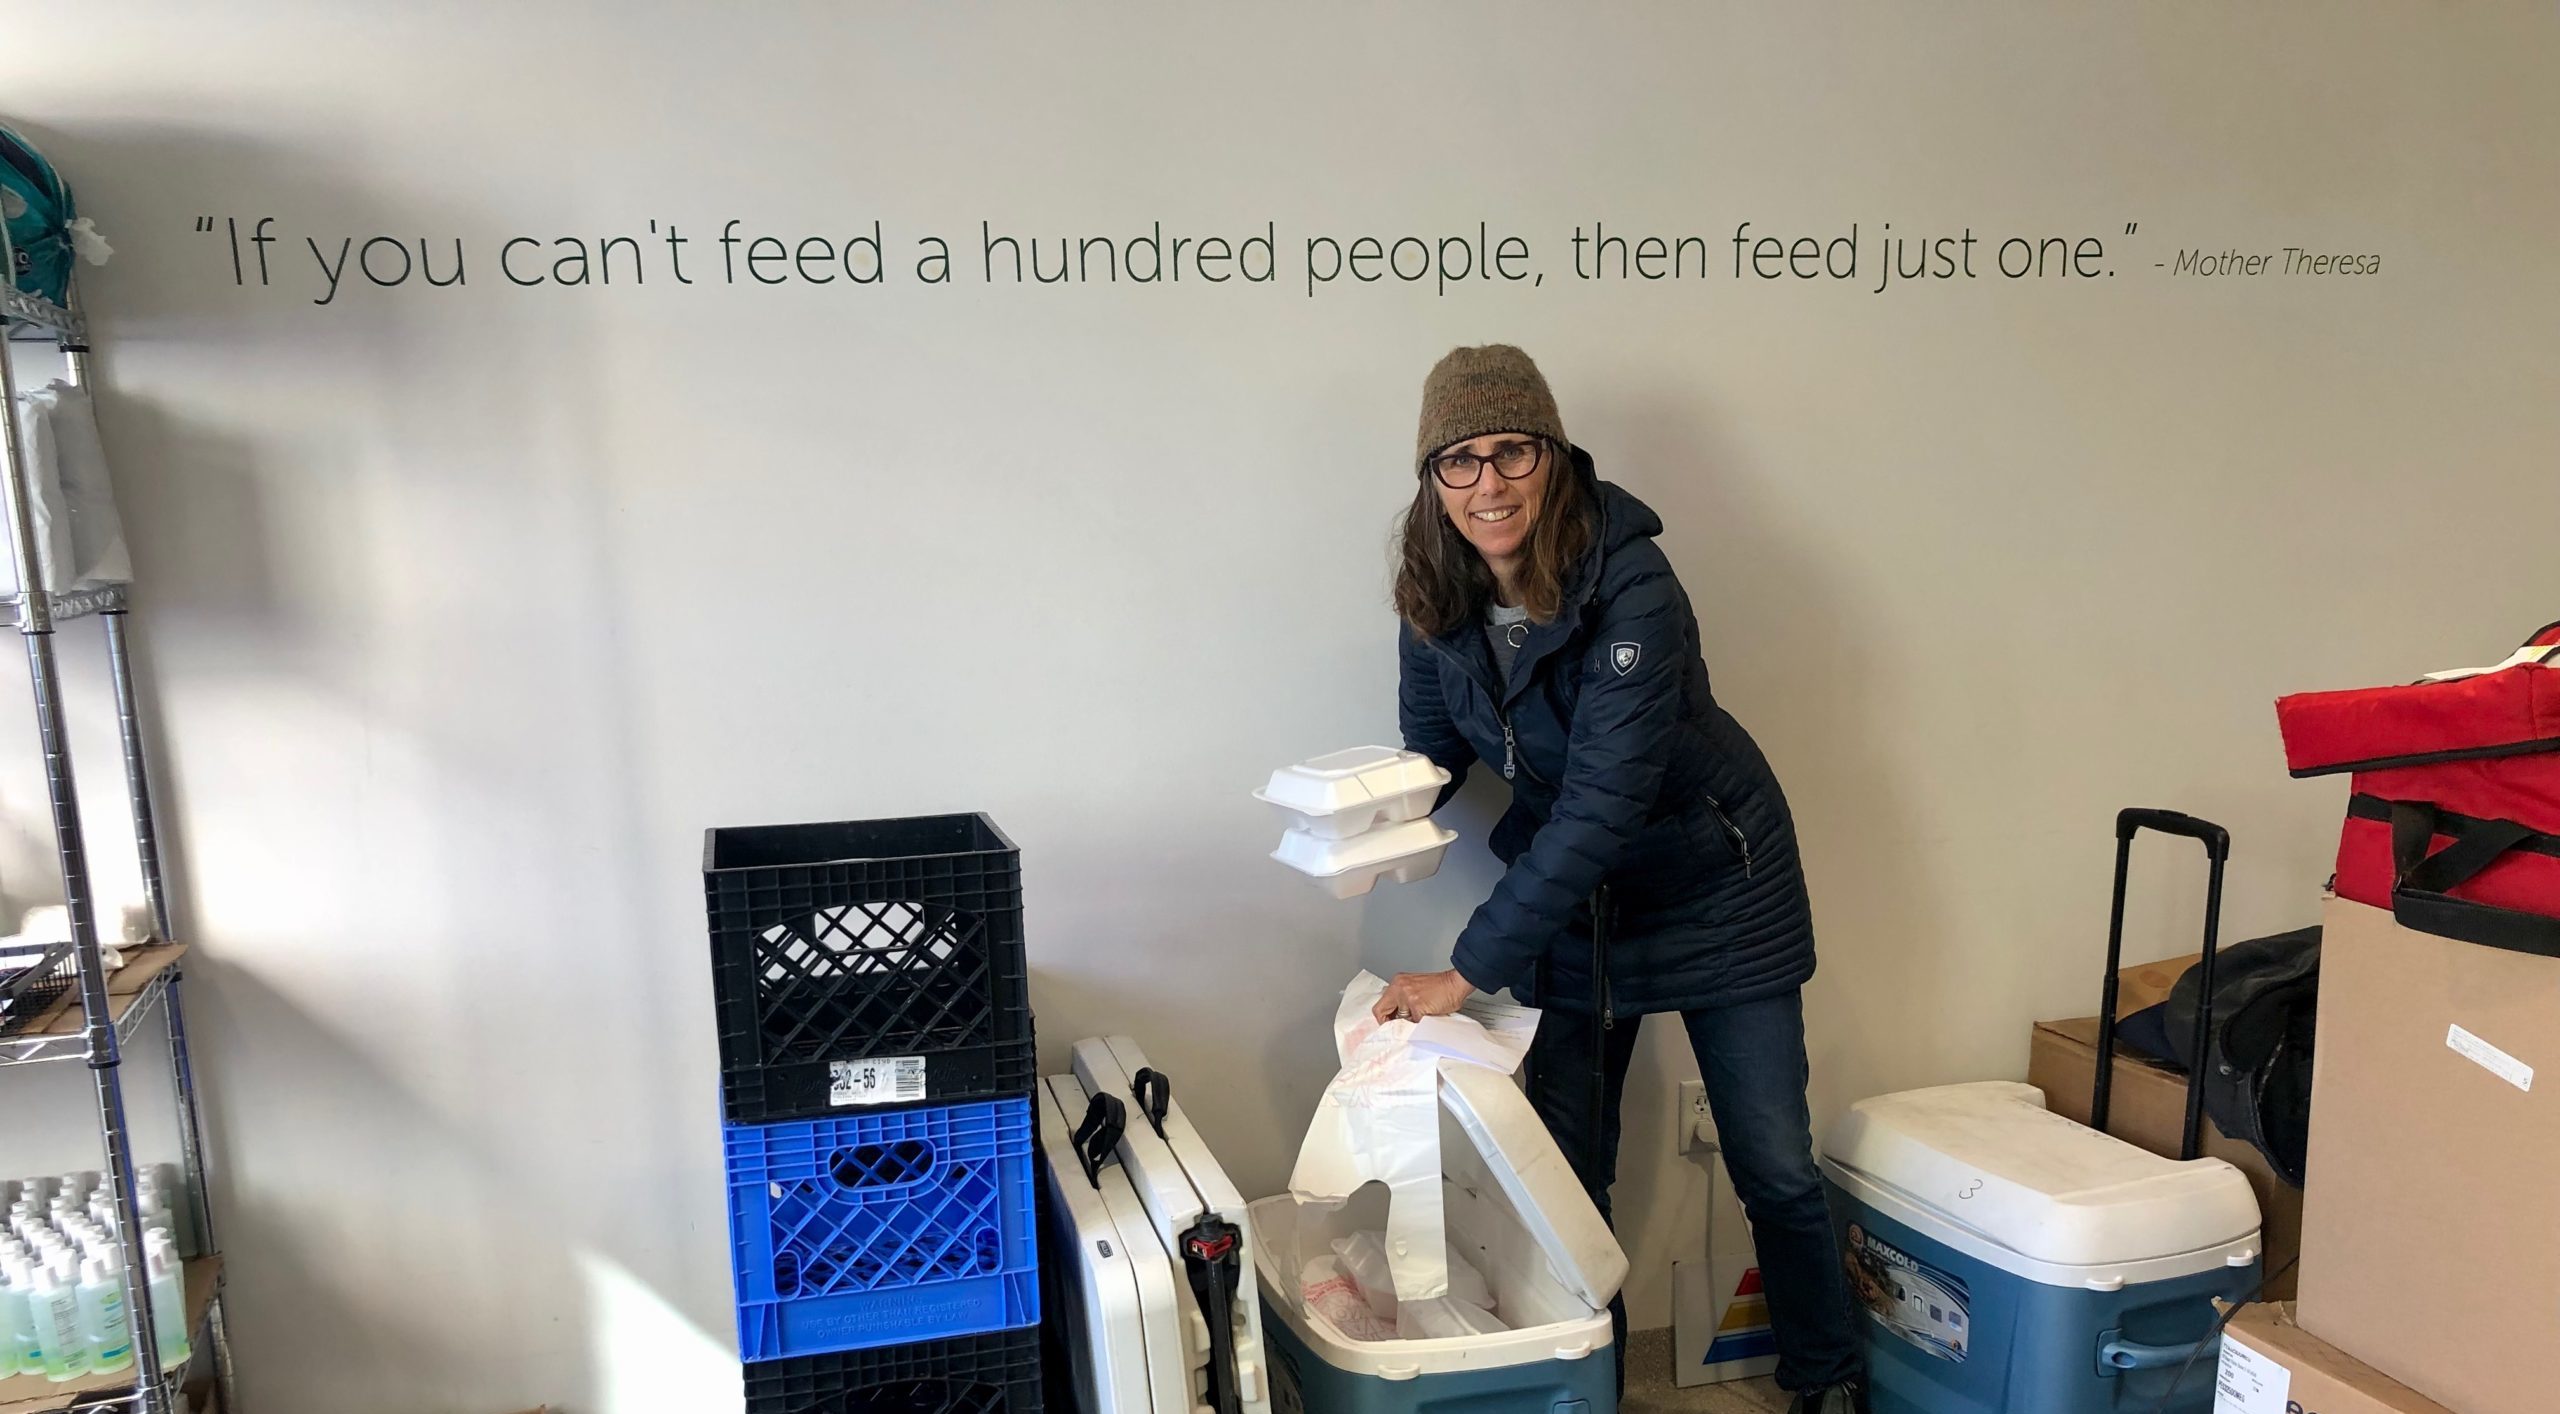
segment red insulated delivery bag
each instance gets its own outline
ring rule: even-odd
[[[2401,686],[2292,695],[2278,700],[2277,711],[2293,776],[2353,772],[2353,791],[2338,858],[2335,890],[2340,897],[2392,911],[2404,927],[2470,942],[2560,958],[2560,622],[2529,638],[2525,653],[2493,671]]]

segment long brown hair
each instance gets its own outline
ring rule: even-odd
[[[1423,637],[1437,637],[1480,616],[1494,594],[1495,577],[1481,555],[1448,518],[1432,475],[1426,469],[1396,537],[1398,566],[1392,597],[1396,612]],[[1583,478],[1568,447],[1541,438],[1551,462],[1526,551],[1520,585],[1522,604],[1536,623],[1550,622],[1561,612],[1567,578],[1589,548],[1593,534]]]

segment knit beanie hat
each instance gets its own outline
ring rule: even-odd
[[[1434,366],[1424,384],[1415,463],[1419,474],[1433,454],[1456,443],[1494,433],[1534,434],[1564,445],[1567,441],[1557,405],[1545,379],[1529,356],[1517,346],[1498,344],[1453,349]]]

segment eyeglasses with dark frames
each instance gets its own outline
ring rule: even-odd
[[[1484,468],[1490,466],[1505,480],[1520,480],[1534,473],[1542,462],[1545,446],[1543,440],[1505,442],[1487,456],[1461,451],[1442,452],[1429,459],[1430,469],[1441,485],[1451,490],[1468,490],[1481,480]]]

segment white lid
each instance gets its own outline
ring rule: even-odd
[[[2261,1223],[2256,1201],[2243,1174],[2220,1159],[2175,1162],[2047,1111],[2041,1090],[2015,1082],[1983,1082],[1910,1091],[1856,1102],[1832,1129],[1823,1151],[1832,1164],[1913,1199],[1922,1208],[2032,1262],[2073,1268],[2122,1265],[2252,1241]]]
[[[1435,790],[1447,784],[1450,775],[1421,754],[1382,746],[1365,746],[1321,756],[1274,772],[1259,798],[1311,815],[1327,815],[1426,789]]]
[[[1558,1145],[1526,1097],[1509,1076],[1491,1068],[1464,1064],[1441,1065],[1440,1103],[1471,1139],[1487,1173],[1505,1194],[1516,1217],[1545,1254],[1556,1277],[1596,1309],[1605,1308],[1621,1289],[1629,1270],[1628,1259]],[[1452,1161],[1444,1154],[1444,1171]]]
[[[1299,829],[1286,830],[1273,858],[1313,877],[1325,878],[1443,849],[1457,838],[1456,833],[1426,818],[1393,825],[1346,839],[1327,839]]]

